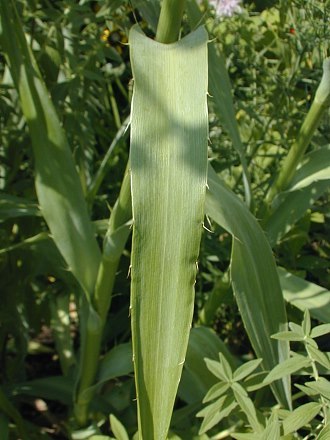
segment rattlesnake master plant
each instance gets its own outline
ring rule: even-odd
[[[110,429],[117,440],[174,438],[168,427],[184,438],[207,439],[207,433],[197,434],[201,423],[203,431],[227,414],[220,422],[237,438],[255,435],[266,439],[300,430],[302,417],[311,421],[311,433],[326,437],[328,427],[314,426],[314,415],[327,409],[328,387],[321,369],[328,369],[328,359],[312,341],[329,327],[310,328],[307,317],[300,329],[292,323],[288,332],[285,299],[302,310],[307,304],[313,317],[328,323],[327,290],[277,268],[274,256],[281,262],[286,261],[278,247],[285,241],[293,245],[295,238],[287,234],[329,187],[329,148],[319,135],[306,155],[306,141],[315,132],[328,103],[326,99],[316,119],[312,116],[329,81],[323,79],[301,131],[306,137],[303,149],[293,149],[290,174],[284,185],[276,186],[272,180],[285,167],[288,145],[300,145],[299,139],[291,142],[287,108],[297,110],[293,115],[300,123],[302,107],[298,90],[296,103],[280,110],[281,82],[288,74],[299,75],[299,56],[295,68],[281,54],[291,54],[279,36],[288,6],[281,2],[278,10],[268,10],[262,15],[236,14],[214,22],[215,12],[207,16],[195,1],[131,1],[139,13],[133,18],[124,2],[70,2],[61,10],[62,3],[17,1],[0,2],[1,86],[1,189],[7,193],[0,199],[1,240],[2,299],[0,337],[4,359],[0,398],[0,438],[37,438],[41,428],[25,423],[21,404],[39,397],[48,401],[59,399],[69,417],[58,425],[64,438],[99,438]],[[226,301],[236,301],[251,344],[248,349],[261,359],[240,366],[241,358],[232,354],[211,328],[223,299],[216,291],[220,274],[226,282]],[[31,353],[30,335],[43,325],[52,326],[55,347],[49,357],[49,367],[55,367],[54,352],[60,359],[55,375],[41,378],[24,376],[31,362],[25,353]],[[290,374],[296,375],[297,359],[314,377],[299,387],[312,400],[291,412]],[[134,79],[130,117],[128,83],[132,75],[128,62],[128,49],[121,53],[103,37],[118,29],[131,29],[129,46]],[[216,294],[208,313],[209,328],[197,327],[210,285]],[[260,406],[255,404],[254,394],[266,386],[274,394],[264,404],[269,410],[260,415]],[[305,343],[307,355],[298,353],[290,357],[289,342],[293,337]],[[239,112],[235,106],[227,70],[228,66],[236,85],[236,94],[245,97]],[[202,254],[198,255],[205,212],[214,231],[204,231]],[[217,2],[227,14],[238,10],[239,2]],[[212,127],[212,141],[208,146],[207,94]],[[212,406],[201,409],[203,398],[209,389]],[[270,119],[265,118],[270,100],[277,113]],[[151,39],[131,24],[142,17],[141,26]],[[131,304],[133,354],[128,315]],[[131,144],[130,162],[126,142],[130,128]],[[194,303],[194,286],[197,275],[198,295]],[[132,248],[125,245],[133,229]],[[177,393],[183,408],[174,406]],[[314,87],[319,76],[316,70],[311,83]],[[274,124],[278,112],[286,117]],[[212,32],[226,36],[216,41]],[[205,421],[193,417],[199,410]],[[227,62],[220,49],[229,51]],[[222,383],[208,370],[203,358]],[[20,17],[15,10],[16,3],[21,6]],[[132,285],[132,295],[129,301],[128,284]],[[195,305],[194,329],[190,330]],[[272,410],[273,405],[281,405],[281,411]],[[131,260],[130,278],[125,278]],[[267,62],[273,66],[270,76]]]

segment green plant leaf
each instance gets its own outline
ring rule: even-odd
[[[309,336],[311,329],[311,325],[310,314],[308,309],[306,309],[304,313],[304,318],[302,324],[302,329],[305,336]]]
[[[316,338],[324,335],[330,333],[330,324],[323,324],[313,328],[311,332],[311,336],[312,338]]]
[[[199,434],[203,434],[214,426],[218,424],[221,420],[228,416],[237,406],[237,402],[235,402],[233,397],[229,397],[226,401],[221,404],[221,410],[215,410],[216,406],[212,407],[212,412],[207,412],[199,431]],[[201,412],[196,415],[200,417],[202,412]],[[219,402],[214,402],[217,403]]]
[[[0,40],[7,59],[15,86],[18,92],[23,113],[28,125],[32,143],[35,160],[36,188],[41,211],[48,225],[56,245],[59,249],[70,269],[88,296],[93,292],[100,261],[100,252],[94,234],[94,230],[88,214],[79,178],[69,146],[62,127],[41,75],[33,54],[27,42],[13,1],[0,2]]]
[[[238,360],[229,352],[227,347],[216,334],[214,331],[206,327],[199,326],[191,329],[189,338],[188,347],[184,368],[179,388],[178,394],[180,398],[188,403],[201,402],[207,392],[217,381],[216,377],[205,367],[205,357],[216,361],[219,357],[219,352],[222,352],[230,364],[231,368],[234,369],[239,365]]]
[[[22,383],[16,384],[13,390],[15,394],[22,395],[28,395],[51,400],[58,401],[66,405],[70,405],[72,403],[73,381],[69,377],[59,376],[49,376],[45,378],[36,379]]]
[[[207,214],[230,233],[233,237],[233,245],[231,263],[231,275],[234,292],[246,330],[257,355],[262,358],[264,368],[269,370],[283,360],[287,359],[289,355],[289,346],[287,341],[274,341],[269,337],[273,334],[286,329],[286,313],[275,264],[271,249],[258,223],[246,207],[221,181],[211,167],[209,167],[206,206]],[[290,392],[289,379],[283,375],[280,382],[273,384],[274,393],[283,405],[290,406]]]
[[[231,90],[231,84],[225,64],[225,60],[223,55],[217,52],[216,48],[213,42],[209,42],[208,56],[209,62],[209,87],[211,98],[215,105],[215,109],[220,121],[228,132],[235,148],[239,155],[243,170],[243,181],[244,185],[246,202],[248,206],[250,206],[252,199],[249,177],[244,148],[240,137],[237,120],[236,119]]]
[[[261,440],[279,440],[281,439],[280,432],[280,424],[278,418],[278,417],[275,411],[273,411],[271,416],[267,421],[265,430],[263,431],[261,436]]]
[[[330,436],[330,424],[327,424],[320,432],[318,435],[317,440],[328,440]]]
[[[294,275],[282,268],[278,268],[281,286],[285,300],[299,309],[303,311],[307,308],[309,309],[311,316],[325,323],[330,322],[330,292],[324,288]]]
[[[244,379],[250,374],[261,364],[262,360],[263,359],[257,359],[248,362],[240,366],[234,373],[233,377],[234,381],[240,381]]]
[[[2,193],[0,196],[0,221],[7,220],[5,219],[27,216],[40,216],[41,214],[39,208],[37,204],[25,199],[7,194]]]
[[[272,336],[273,339],[281,340],[286,341],[302,341],[304,340],[304,336],[293,331],[287,331],[285,332],[280,332],[273,335]]]
[[[219,357],[222,369],[225,376],[228,381],[231,381],[233,376],[232,370],[229,363],[226,359],[224,355],[221,353],[219,353]]]
[[[112,431],[115,436],[116,440],[129,440],[129,438],[127,433],[124,427],[118,419],[112,414],[110,416],[110,423],[111,429]]]
[[[265,383],[269,383],[280,378],[284,376],[293,374],[303,368],[310,366],[311,362],[309,358],[299,355],[295,354],[292,358],[287,359],[273,368],[266,377],[263,382]]]
[[[221,382],[212,386],[208,392],[205,396],[203,400],[203,403],[205,403],[223,395],[229,388],[231,386],[227,383]]]
[[[132,352],[132,348],[131,343],[123,343],[125,344],[120,344],[111,349],[102,359],[100,362],[98,371],[97,382],[104,382],[112,379],[118,377],[127,375],[133,372]]]
[[[330,180],[330,145],[327,145],[319,149],[311,152],[305,155],[290,184],[289,192],[290,191],[300,190],[313,183],[320,180]]]
[[[313,360],[317,362],[321,365],[325,367],[326,369],[330,371],[330,361],[328,357],[322,352],[318,349],[314,347],[309,345],[307,348],[309,354],[312,358]]]
[[[312,402],[302,405],[296,409],[283,421],[283,425],[284,435],[294,432],[306,425],[317,415],[322,407],[323,405],[315,402]]]
[[[237,402],[241,409],[245,414],[252,429],[257,433],[262,433],[262,427],[258,419],[257,415],[256,410],[252,401],[248,395],[245,389],[239,384],[236,381],[232,386],[233,391]]]
[[[208,127],[206,98],[207,90],[207,35],[203,27],[174,44],[162,44],[145,37],[136,26],[130,31],[130,49],[134,83],[131,120],[131,150],[130,154],[133,219],[133,234],[131,264],[131,300],[132,334],[140,435],[146,440],[166,438],[178,385],[185,357],[193,312],[196,265],[203,222],[207,167],[207,147]]]
[[[316,381],[310,382],[306,382],[305,385],[323,396],[330,401],[330,382],[326,379],[323,377],[318,377],[320,378]]]
[[[210,359],[205,359],[205,362],[207,367],[216,377],[225,382],[227,382],[230,380],[226,375],[224,371],[221,363]]]
[[[282,193],[275,199],[276,204],[272,213],[268,219],[263,222],[263,226],[270,244],[272,246],[280,242],[284,235],[289,232],[298,220],[301,219],[308,209],[312,207],[315,203],[329,188],[329,181],[318,181],[302,189],[290,192]]]

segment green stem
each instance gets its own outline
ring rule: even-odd
[[[123,251],[130,231],[130,227],[128,223],[131,218],[130,173],[126,170],[119,197],[114,207],[110,218],[108,230],[104,242],[104,249],[99,269],[94,295],[92,299],[92,306],[89,307],[84,343],[82,349],[81,370],[74,412],[77,422],[81,426],[86,425],[88,420],[88,408],[94,393],[87,391],[94,383],[98,367],[103,332],[111,302],[112,294],[117,270],[121,255]]]
[[[277,178],[275,182],[270,189],[266,198],[267,202],[271,202],[279,192],[286,189],[290,183],[295,173],[296,169],[304,154],[309,144],[312,137],[319,125],[325,112],[328,108],[330,103],[330,58],[324,59],[323,68],[323,75],[311,107],[304,121],[297,138],[284,161]]]
[[[156,35],[156,41],[167,44],[175,42],[179,39],[182,17],[185,4],[185,0],[163,0],[162,7],[158,23]]]

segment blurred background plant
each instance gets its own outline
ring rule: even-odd
[[[132,437],[137,425],[131,359],[129,310],[129,273],[130,242],[126,247],[118,268],[112,303],[102,342],[102,360],[98,374],[97,398],[93,402],[94,424],[87,430],[77,430],[72,419],[72,386],[80,343],[78,323],[79,305],[76,282],[47,233],[47,228],[39,210],[34,185],[34,161],[28,130],[10,74],[0,47],[0,236],[1,240],[0,381],[5,396],[0,395],[0,432],[3,439],[30,438],[41,439],[89,438],[94,434],[109,433],[108,414],[112,413],[120,419]],[[118,196],[128,157],[128,121],[132,88],[127,40],[129,28],[137,21],[148,35],[152,36],[156,28],[160,3],[155,0],[18,0],[16,3],[30,47],[33,51],[69,142],[98,239],[100,244],[107,229],[109,214]],[[203,0],[198,7],[201,14],[194,21],[195,1],[189,0],[183,26],[184,34],[200,23],[205,23],[218,52],[222,54],[231,82],[236,118],[249,172],[253,197],[252,209],[267,231],[265,197],[279,171],[280,164],[292,144],[309,109],[322,74],[322,61],[329,53],[329,1],[306,0],[235,2],[241,8],[229,16],[218,16],[219,11]],[[197,279],[194,324],[172,423],[172,430],[183,439],[207,439],[206,434],[198,435],[201,421],[194,416],[201,409],[203,397],[216,380],[206,369],[204,358],[218,359],[218,352],[223,353],[233,369],[255,356],[234,299],[228,271],[231,255],[231,235],[211,220],[203,234]],[[315,324],[329,322],[330,311],[329,236],[329,200],[328,181],[324,179],[319,186],[310,188],[314,195],[313,202],[302,208],[296,216],[283,211],[285,231],[277,236],[268,231],[277,264],[293,274],[282,276],[282,288],[286,295],[289,320],[299,324],[302,320],[302,310],[309,307]],[[209,101],[210,123],[209,159],[216,172],[240,198],[244,199],[243,170],[240,156],[211,95]],[[309,146],[308,153],[329,144],[329,115],[327,111]],[[255,406],[270,408],[275,403],[269,392],[258,392],[254,399]],[[323,351],[329,351],[328,342],[322,334],[318,342]],[[227,431],[233,422],[225,419],[218,430]],[[29,431],[28,438],[20,426],[23,417]],[[111,424],[113,435],[119,438]]]

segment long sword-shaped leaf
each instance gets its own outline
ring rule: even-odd
[[[270,336],[280,329],[284,329],[287,321],[284,302],[274,260],[271,249],[263,232],[256,220],[239,198],[224,185],[210,166],[208,172],[208,183],[209,189],[206,200],[206,211],[215,221],[232,234],[233,238],[231,265],[231,275],[233,288],[243,321],[251,342],[256,352],[258,357],[262,358],[264,367],[270,370],[281,361],[288,358],[289,354],[288,344],[282,341],[271,340]],[[273,388],[275,395],[282,404],[290,406],[290,390],[288,378],[283,378],[282,382],[276,382]]]
[[[134,360],[137,392],[140,438],[144,440],[162,440],[166,438],[178,385],[185,357],[193,311],[196,265],[202,228],[206,184],[208,120],[207,115],[207,35],[203,27],[176,43],[165,45],[148,39],[134,26],[130,34],[130,45],[134,84],[131,121],[131,181],[133,216],[132,279],[131,306]]]
[[[100,258],[100,253],[88,214],[75,164],[63,130],[42,78],[34,57],[23,32],[21,23],[12,0],[0,1],[0,40],[8,62],[13,80],[19,94],[22,110],[28,124],[35,159],[36,187],[38,198],[42,213],[47,223],[56,244],[73,273],[85,291],[90,294],[93,290],[97,275]]]

